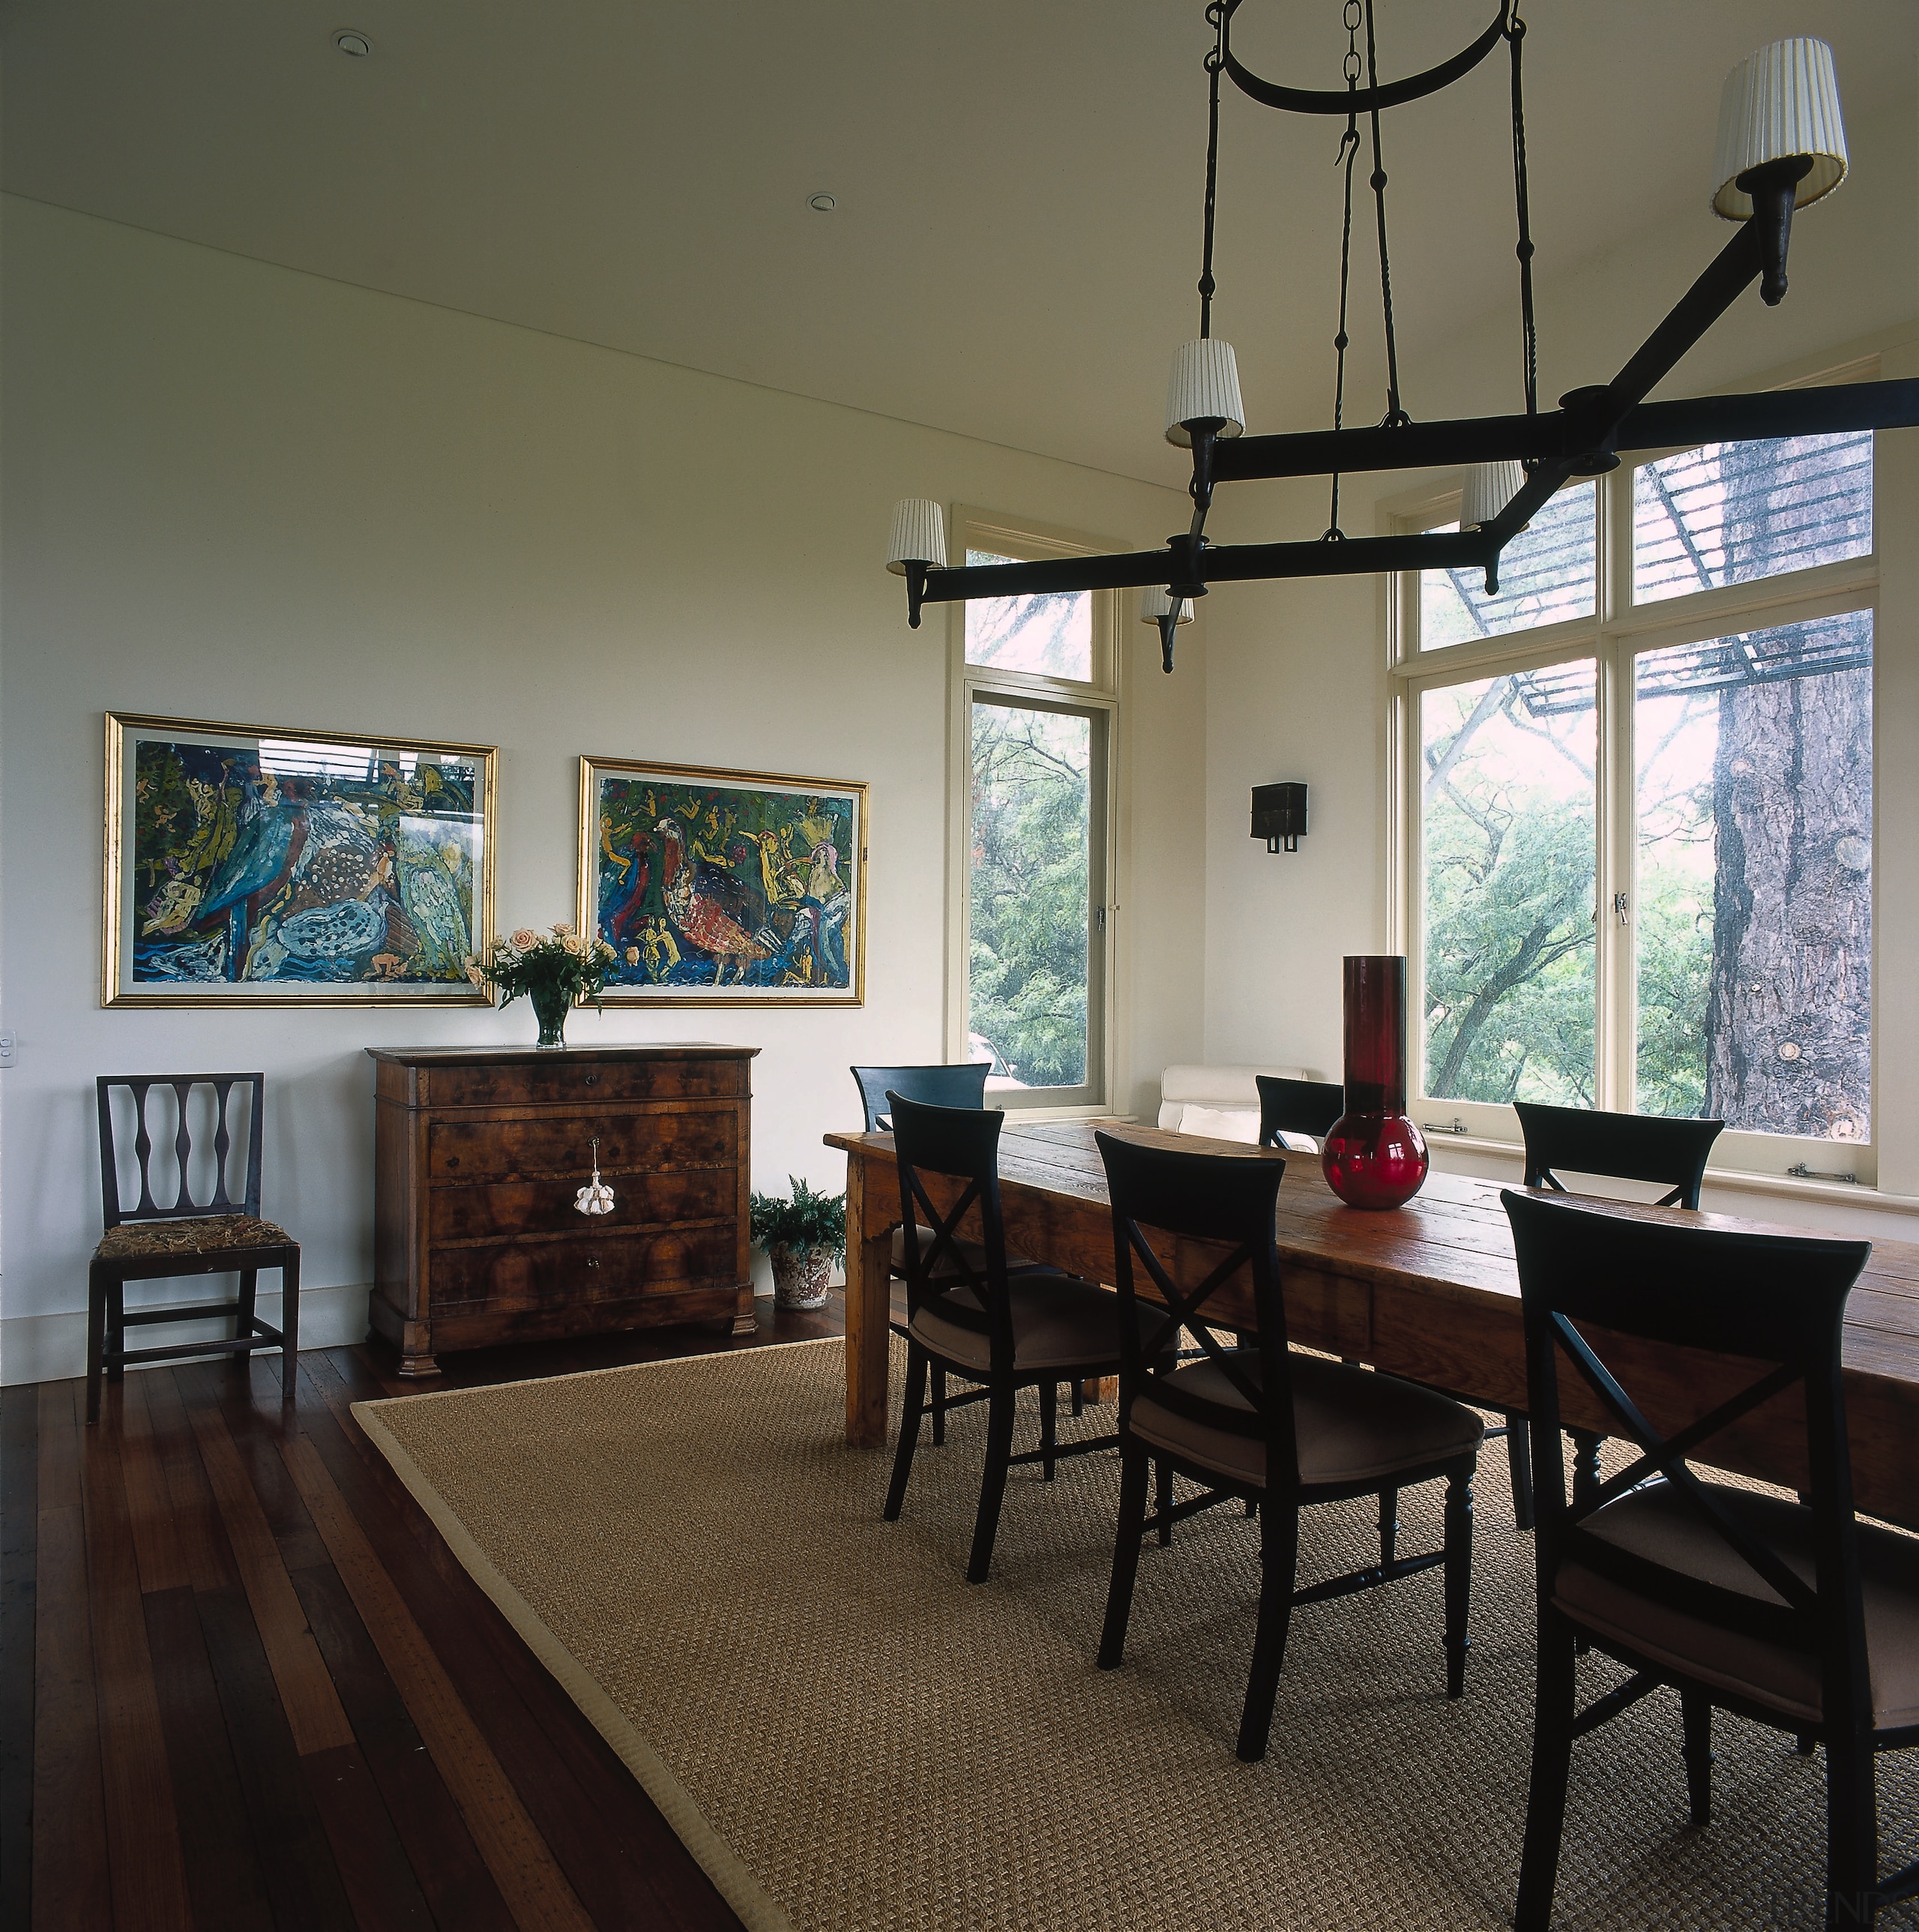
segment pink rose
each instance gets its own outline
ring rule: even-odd
[[[515,930],[511,935],[511,943],[516,950],[523,952],[532,950],[539,944],[541,936],[532,928],[521,928]]]

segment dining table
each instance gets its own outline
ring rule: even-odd
[[[1481,1408],[1520,1414],[1528,1405],[1526,1366],[1517,1268],[1498,1182],[1435,1171],[1412,1201],[1390,1211],[1353,1209],[1333,1195],[1315,1154],[1265,1149],[1113,1120],[1024,1121],[1009,1116],[999,1144],[1000,1193],[1008,1250],[1103,1285],[1116,1280],[1114,1229],[1096,1131],[1145,1144],[1285,1162],[1275,1228],[1288,1341],[1447,1390]],[[1842,1360],[1857,1504],[1863,1513],[1919,1528],[1919,1244],[1876,1241],[1847,1304]],[[848,1159],[845,1441],[852,1447],[878,1447],[887,1437],[891,1232],[903,1220],[898,1168],[890,1133],[842,1132],[824,1138]],[[1759,1379],[1761,1367],[1735,1356],[1656,1347],[1599,1331],[1589,1337],[1654,1426],[1669,1436]],[[1799,1490],[1806,1487],[1802,1397],[1796,1385],[1745,1415],[1711,1441],[1713,1466]],[[1156,1244],[1177,1287],[1195,1288],[1227,1256],[1224,1244],[1171,1238]],[[1690,1226],[1792,1237],[1809,1232],[1714,1214],[1606,1202],[1609,1210]],[[1567,1426],[1606,1435],[1613,1426],[1608,1412],[1577,1376],[1560,1379]],[[1207,1304],[1209,1322],[1222,1328],[1253,1325],[1250,1274],[1243,1269]],[[922,1185],[943,1214],[958,1198],[961,1184],[923,1174]],[[961,1231],[979,1238],[976,1204]]]

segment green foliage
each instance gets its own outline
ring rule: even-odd
[[[1014,1077],[1030,1086],[1077,1086],[1086,1078],[1090,726],[1082,718],[981,704],[973,710],[970,1027],[996,1046]]]
[[[753,1242],[766,1250],[780,1244],[791,1249],[825,1248],[837,1258],[844,1257],[846,1239],[846,1195],[827,1196],[813,1191],[805,1180],[790,1175],[790,1198],[753,1193],[750,1198],[750,1230]]]

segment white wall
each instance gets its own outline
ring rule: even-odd
[[[1336,1078],[1341,1064],[1339,958],[1386,944],[1388,882],[1384,584],[1368,577],[1221,587],[1208,597],[1207,1058],[1216,1061],[1304,1064]],[[1795,222],[1787,300],[1769,310],[1750,292],[1656,393],[1680,396],[1751,386],[1882,349],[1886,376],[1918,372],[1919,308],[1919,116],[1910,99],[1900,111],[1852,129],[1854,173],[1840,192]],[[1919,572],[1911,534],[1919,524],[1919,430],[1880,438],[1878,519],[1882,596],[1876,635],[1879,802],[1876,1127],[1883,1190],[1919,1195],[1919,1008],[1909,962],[1919,942],[1919,848],[1898,833],[1919,803]],[[1552,277],[1553,236],[1540,235],[1540,397],[1547,407],[1567,388],[1609,379],[1729,236],[1727,226],[1702,214],[1645,236],[1630,250]],[[1421,340],[1417,314],[1402,305],[1398,320],[1407,405],[1424,420],[1521,408],[1516,302],[1505,292],[1484,325],[1442,345]],[[1210,527],[1222,542],[1317,538],[1327,524],[1327,486],[1317,478],[1225,489]],[[1300,778],[1309,784],[1309,832],[1297,854],[1272,856],[1248,836],[1248,790],[1255,784]],[[1434,479],[1402,472],[1346,478],[1341,521],[1352,535],[1385,530],[1384,502]],[[1799,1202],[1744,1199],[1740,1210],[1775,1218],[1849,1219],[1846,1209],[1802,1192]],[[1376,420],[1377,397],[1348,393],[1348,422]],[[1441,1164],[1493,1172],[1501,1163],[1462,1160],[1441,1145]],[[1919,1230],[1903,1218],[1882,1232],[1909,1239]],[[1270,351],[1243,342],[1242,359]]]
[[[940,1058],[946,694],[939,622],[909,632],[899,584],[877,563],[892,501],[927,494],[1153,544],[1181,500],[1146,484],[347,286],[10,197],[4,219],[4,460],[0,467],[0,856],[4,884],[4,1021],[19,1040],[4,1095],[4,1376],[13,1382],[79,1372],[86,1259],[100,1228],[91,1083],[96,1073],[263,1067],[269,1078],[265,1210],[297,1234],[321,1324],[357,1336],[370,1272],[371,1071],[364,1047],[530,1039],[524,1003],[507,1011],[103,1011],[99,1004],[102,712],[111,709],[282,726],[387,731],[499,745],[498,914],[502,929],[572,915],[577,763],[582,752],[861,778],[871,785],[867,1006],[858,1011],[576,1014],[575,1040],[719,1037],[756,1045],[755,1184],[841,1183],[844,1162],[819,1138],[856,1118],[848,1064]],[[1204,647],[1181,639],[1182,675],[1162,679],[1151,633],[1137,633],[1128,770],[1135,877],[1123,883],[1120,1101],[1149,1092],[1160,1064],[1200,1054]]]

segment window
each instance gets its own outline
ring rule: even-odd
[[[1393,604],[1402,842],[1397,914],[1420,1000],[1420,1119],[1444,1128],[1514,1137],[1514,1100],[1726,1120],[1718,1165],[1873,1178],[1872,973],[1873,626],[1873,440],[1870,434],[1702,447],[1644,459],[1561,490],[1507,550],[1496,598],[1468,572],[1433,572],[1400,580]],[[1407,527],[1456,527],[1456,498],[1432,502]]]
[[[1106,1099],[1109,1054],[1105,1021],[1111,935],[1108,930],[1111,755],[1117,693],[1116,600],[1111,593],[1074,592],[981,601],[955,607],[955,924],[949,1058],[989,1060],[988,1094],[1007,1108],[1100,1106]],[[1069,554],[1104,547],[1036,532],[994,526],[956,512],[970,563]]]

